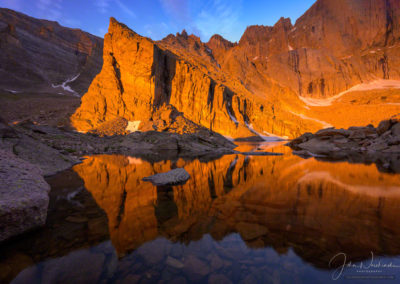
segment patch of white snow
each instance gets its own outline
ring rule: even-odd
[[[349,92],[358,91],[365,91],[381,89],[400,89],[400,80],[385,80],[379,79],[381,80],[377,80],[367,83],[359,84],[354,86],[349,89],[334,96],[326,99],[321,99],[309,98],[298,96],[307,106],[330,106],[333,102]]]

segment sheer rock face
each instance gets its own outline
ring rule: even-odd
[[[93,81],[88,92],[83,96],[81,106],[71,118],[72,125],[79,131],[89,131],[97,128],[103,123],[121,116],[129,121],[141,121],[140,125],[144,126],[149,121],[153,121],[154,115],[160,116],[159,111],[170,105],[184,114],[185,118],[199,125],[228,136],[235,137],[245,137],[254,136],[265,131],[282,135],[292,136],[306,128],[299,118],[298,123],[291,125],[281,120],[274,118],[273,102],[254,96],[234,81],[229,81],[229,87],[221,82],[226,81],[224,74],[213,74],[216,62],[211,56],[206,58],[203,52],[199,52],[198,58],[189,56],[190,51],[194,45],[198,44],[199,49],[206,46],[197,39],[184,33],[178,34],[176,38],[172,36],[164,42],[158,43],[137,34],[112,18],[109,29],[104,41],[103,68],[101,72]],[[174,43],[186,39],[190,39],[189,45],[181,45],[175,49],[170,46]],[[207,64],[203,67],[200,60]],[[318,123],[310,125],[318,127]],[[274,132],[274,127],[279,130]]]
[[[1,50],[0,57],[0,88],[8,90],[72,94],[82,95],[88,88],[95,75],[100,71],[102,63],[102,49],[103,43],[102,39],[80,30],[62,27],[56,22],[35,19],[20,13],[8,9],[0,8],[0,46]],[[61,86],[53,89],[52,85],[59,86],[64,82],[76,78],[67,85],[73,92],[64,90]]]
[[[327,118],[323,110],[303,103],[302,97],[329,98],[358,84],[381,79],[400,79],[400,72],[394,66],[400,66],[400,47],[399,34],[400,4],[393,0],[362,1],[332,0],[319,0],[293,25],[289,19],[282,18],[273,26],[249,26],[238,43],[232,43],[217,35],[213,36],[208,43],[201,42],[199,38],[184,31],[175,35],[170,35],[158,43],[140,36],[115,20],[111,21],[109,32],[105,37],[103,68],[82,100],[82,104],[72,118],[72,123],[79,131],[90,131],[97,128],[103,123],[120,117],[139,125],[138,129],[147,130],[149,125],[154,128],[170,131],[169,122],[161,120],[163,109],[175,109],[183,115],[185,119],[195,124],[234,138],[273,134],[279,136],[295,137],[306,131],[315,131],[323,127],[335,126],[343,118],[336,115]],[[372,112],[370,105],[354,106],[353,102],[341,103],[341,109],[357,109],[355,116]],[[353,115],[348,110],[349,123],[367,124],[387,118],[367,115],[357,120],[352,119]],[[376,108],[389,117],[394,114],[392,102],[378,102]],[[331,109],[335,109],[340,104],[334,104]],[[178,132],[185,132],[183,125]]]
[[[393,0],[362,1],[334,0],[319,0],[292,26],[290,20],[281,18],[274,27],[264,26],[251,26],[247,28],[240,41],[238,46],[232,48],[223,56],[218,58],[218,62],[226,72],[236,75],[245,82],[248,74],[257,70],[264,76],[277,81],[280,85],[288,87],[299,95],[309,97],[328,97],[339,93],[357,84],[376,79],[400,79],[400,72],[394,66],[400,65],[400,48],[399,44],[400,28],[400,2]],[[260,89],[259,78],[253,75],[248,84],[251,88]],[[214,45],[208,46],[214,51]]]

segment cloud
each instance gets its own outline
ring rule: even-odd
[[[110,0],[95,0],[95,6],[98,8],[99,12],[104,14],[108,12],[108,11]]]
[[[20,10],[24,7],[23,6],[22,0],[3,0],[1,4],[1,6],[6,7],[10,9],[16,10]]]
[[[40,0],[36,3],[36,8],[37,6],[38,10],[39,17],[43,17],[47,19],[56,21],[61,19],[62,13],[62,4],[63,0]]]
[[[190,15],[189,4],[189,0],[160,0],[160,2],[164,10],[165,11],[176,20],[183,22],[187,22],[191,19]]]
[[[200,36],[203,40],[207,40],[215,33],[219,33],[225,37],[232,38],[240,37],[241,29],[239,23],[242,4],[242,0],[208,0],[204,1],[190,0],[159,0],[163,9],[168,16],[170,16],[170,21],[180,26],[184,26],[188,31]]]
[[[236,36],[233,35],[239,34],[241,31],[239,23],[240,19],[240,14],[242,2],[241,0],[237,1],[219,0],[213,0],[209,2],[209,4],[204,6],[196,16],[194,20],[194,26],[201,32],[201,36],[207,39],[211,37],[214,33],[218,33],[226,37],[231,38]]]
[[[130,17],[135,18],[136,18],[136,14],[123,3],[119,0],[115,0],[117,4],[123,12],[129,15]]]

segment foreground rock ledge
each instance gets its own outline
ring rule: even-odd
[[[50,190],[50,186],[45,181],[42,176],[42,173],[39,167],[31,164],[17,157],[13,154],[4,150],[0,150],[0,242],[34,228],[45,224],[49,199],[48,194]]]
[[[293,154],[301,156],[305,158],[312,156],[319,160],[338,161],[347,161],[351,163],[361,163],[368,164],[375,163],[378,169],[383,172],[392,173],[400,173],[400,121],[398,115],[388,120],[382,121],[376,129],[371,125],[364,127],[351,127],[348,129],[341,129],[329,128],[320,130],[314,134],[310,133],[306,133],[290,142],[287,145],[294,149]]]
[[[310,155],[330,155],[333,153],[360,152],[379,153],[396,153],[400,154],[400,116],[396,116],[388,120],[382,121],[376,129],[371,125],[364,127],[351,127],[348,129],[341,129],[329,128],[320,130],[314,134],[310,133],[306,133],[290,142],[287,145],[300,152],[296,152],[299,154]]]
[[[177,168],[164,173],[161,173],[157,174],[147,177],[143,178],[143,181],[149,181],[153,183],[153,184],[157,186],[174,185],[182,184],[186,182],[190,177],[189,173],[183,168]]]

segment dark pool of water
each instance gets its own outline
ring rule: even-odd
[[[263,144],[241,144],[241,151],[252,150],[282,152],[284,156],[257,156],[229,155],[210,161],[178,159],[152,163],[134,157],[103,155],[88,157],[82,164],[48,179],[52,187],[50,205],[46,227],[8,242],[0,247],[0,282],[23,283],[324,283],[332,282],[363,283],[382,281],[395,284],[400,278],[400,175],[380,172],[375,165],[324,162],[292,155],[290,150],[280,144],[267,143]],[[184,186],[157,187],[148,182],[143,182],[141,178],[164,171],[183,166],[192,176]]]

